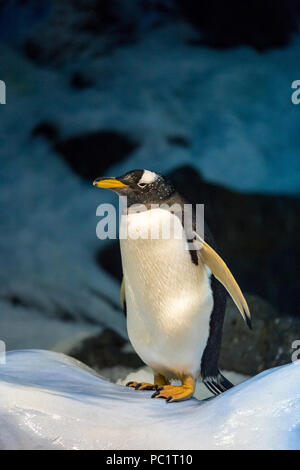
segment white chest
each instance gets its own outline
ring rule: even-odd
[[[194,265],[187,247],[180,220],[168,211],[161,209],[154,209],[138,214],[131,214],[122,220],[127,223],[129,237],[120,241],[126,294],[128,335],[136,351],[145,362],[154,369],[172,375],[178,373],[191,373],[196,374],[199,370],[202,355],[208,339],[210,315],[213,305],[212,293],[210,287],[209,273],[203,264]],[[171,228],[170,233],[166,233],[168,223]],[[139,235],[146,237],[134,239]]]

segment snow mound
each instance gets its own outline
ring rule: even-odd
[[[194,399],[180,403],[167,404],[164,400],[150,400],[151,392],[137,392],[106,381],[80,363],[61,354],[39,350],[10,351],[6,356],[6,364],[0,364],[0,416],[1,424],[0,445],[1,449],[173,449],[295,449],[300,448],[300,361],[264,372],[212,400],[200,401]]]

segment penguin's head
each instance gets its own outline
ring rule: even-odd
[[[110,189],[122,196],[127,196],[129,204],[154,204],[161,203],[169,198],[175,191],[174,187],[167,178],[160,174],[147,170],[133,170],[119,177],[99,177],[94,180],[93,185],[102,188]]]

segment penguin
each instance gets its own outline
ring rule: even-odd
[[[227,293],[231,296],[247,325],[251,329],[251,318],[247,303],[238,285],[226,264],[215,250],[214,242],[206,223],[204,229],[204,236],[198,233],[194,210],[190,212],[190,223],[186,224],[184,209],[188,203],[177,191],[169,179],[161,174],[148,170],[133,170],[119,177],[99,177],[93,182],[94,186],[111,189],[119,195],[127,198],[127,203],[122,214],[120,228],[120,243],[123,273],[123,279],[121,287],[121,302],[126,315],[128,336],[137,354],[153,371],[153,383],[130,381],[126,386],[139,390],[153,390],[152,398],[163,398],[168,402],[175,402],[189,399],[193,396],[197,379],[201,378],[208,389],[216,396],[234,386],[220,373],[218,365]],[[162,229],[169,226],[175,228],[165,236]],[[181,385],[171,385],[174,379],[180,380]]]

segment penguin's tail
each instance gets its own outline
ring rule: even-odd
[[[215,376],[208,376],[204,378],[203,377],[203,382],[208,389],[215,395],[218,395],[235,386],[218,371],[218,374]]]

